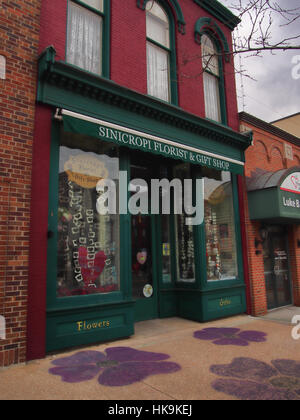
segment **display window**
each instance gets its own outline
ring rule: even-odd
[[[109,143],[95,142],[82,136],[63,134],[59,150],[58,225],[57,264],[57,298],[63,297],[106,293],[120,290],[119,269],[120,239],[119,216],[114,214],[100,215],[97,209],[97,201],[99,196],[97,187],[102,180],[108,178],[114,181],[118,189],[119,167],[118,149]]]
[[[182,283],[194,283],[196,279],[195,272],[194,236],[194,231],[193,226],[186,223],[187,215],[183,207],[181,214],[175,214],[176,247],[177,273],[177,282]],[[179,164],[174,169],[174,175],[176,179],[183,181],[191,178],[191,168],[189,164]]]
[[[204,179],[205,211],[206,256],[207,268],[207,282],[233,279],[238,276],[238,272],[235,225],[235,220],[233,200],[233,189],[231,175],[229,172],[219,172],[211,170],[203,170]]]

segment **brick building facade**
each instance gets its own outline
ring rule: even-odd
[[[27,1],[19,0],[3,0],[1,4],[0,17],[0,48],[1,64],[0,93],[0,267],[0,315],[6,319],[6,340],[0,340],[0,367],[26,361],[27,309],[29,256],[29,249],[31,182],[32,153],[34,126],[38,48],[39,42],[40,0]]]
[[[254,143],[246,152],[245,181],[244,195],[246,214],[245,214],[248,250],[251,304],[249,311],[252,315],[257,316],[264,314],[270,309],[289,304],[300,305],[300,231],[298,217],[297,194],[292,193],[291,203],[296,204],[292,214],[283,214],[279,217],[276,213],[276,207],[281,205],[268,194],[277,189],[283,191],[279,184],[287,177],[299,172],[300,164],[300,139],[276,127],[246,113],[240,113],[241,132],[252,130]],[[266,234],[272,235],[273,242],[277,242],[277,249],[271,251]],[[279,200],[289,201],[284,196],[280,196]],[[287,244],[278,238],[287,238]],[[264,213],[260,207],[265,207]]]
[[[18,116],[20,137],[15,134],[26,151],[19,156],[15,146],[11,156],[20,171],[21,191],[5,185],[3,193],[10,194],[10,216],[3,212],[3,223],[11,221],[6,231],[9,239],[1,239],[1,243],[10,244],[1,256],[6,262],[5,305],[13,315],[10,320],[22,336],[18,338],[19,357],[5,358],[5,364],[44,357],[47,352],[73,346],[99,342],[133,335],[135,321],[159,317],[182,316],[199,322],[246,312],[247,257],[242,251],[245,231],[239,220],[244,210],[239,197],[245,160],[244,153],[250,143],[250,136],[240,135],[233,62],[231,33],[240,20],[216,0],[126,0],[126,7],[118,0],[46,0],[32,3],[38,9],[15,10],[17,2],[12,3],[15,14],[25,13],[21,20],[32,46],[22,45],[29,56],[24,61],[31,66],[27,97],[32,105],[37,100],[37,108]],[[177,176],[203,180],[206,223],[185,228],[184,216],[140,215],[99,216],[96,200],[100,190],[99,181],[110,175],[119,182],[118,173],[122,170],[129,177],[171,178]],[[17,224],[16,194],[22,194],[22,216],[16,237],[12,236]],[[214,64],[201,58],[204,49]],[[31,219],[29,240],[29,214],[31,188]],[[83,27],[88,40],[83,48]],[[36,21],[28,23],[27,14]],[[13,21],[12,13],[5,27]],[[34,122],[34,140],[32,144],[33,118]],[[18,104],[25,105],[17,95]]]

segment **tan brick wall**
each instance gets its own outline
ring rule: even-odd
[[[280,138],[246,122],[242,121],[243,131],[248,130],[252,130],[254,134],[254,143],[246,152],[246,162],[245,173],[247,177],[251,176],[251,173],[258,169],[274,172],[283,169],[287,169],[296,166],[300,166],[300,147],[290,143]],[[251,286],[252,310],[252,315],[257,316],[267,313],[267,303],[264,273],[264,265],[262,252],[262,246],[260,243],[255,249],[255,238],[260,239],[259,230],[261,223],[258,221],[250,221],[249,216],[247,194],[244,194],[245,210],[245,220],[247,233],[249,272]],[[300,248],[298,248],[298,238],[300,241],[300,228],[294,225],[289,227],[289,244],[290,264],[293,287],[294,301],[295,305],[300,306]],[[293,160],[286,159],[285,154],[285,143],[293,147]]]

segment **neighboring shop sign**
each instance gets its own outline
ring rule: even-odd
[[[298,222],[300,219],[300,171],[299,173],[296,168],[295,172],[290,173],[275,185],[269,186],[265,188],[248,192],[248,198],[250,214],[250,218],[253,220],[275,220],[279,221],[282,220]]]
[[[300,194],[300,172],[295,172],[291,174],[285,179],[280,188],[283,191],[291,192],[296,194]]]
[[[291,217],[300,217],[300,172],[294,172],[287,177],[283,182],[280,187],[280,192],[281,200],[280,205],[283,210],[291,215]]]

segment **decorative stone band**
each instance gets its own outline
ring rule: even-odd
[[[150,134],[134,130],[130,128],[94,118],[63,109],[61,111],[64,127],[64,131],[69,132],[87,135],[123,146],[142,151],[160,155],[166,157],[204,166],[217,170],[233,172],[233,173],[242,174],[244,169],[244,162],[233,159],[170,140],[161,138]]]

